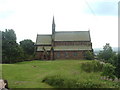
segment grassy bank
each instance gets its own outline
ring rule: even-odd
[[[81,64],[86,62],[90,62],[92,61],[84,60],[58,60],[54,61],[30,61],[22,62],[14,64],[3,64],[2,67],[3,78],[8,80],[10,88],[53,88],[55,87],[47,83],[41,81],[43,81],[47,76],[49,79],[49,75],[51,77],[53,76],[60,75],[60,78],[70,79],[74,80],[72,79],[82,82],[91,81],[95,83],[102,84],[104,88],[109,87],[114,88],[116,83],[112,81],[106,81],[99,78],[101,78],[100,74],[102,73],[98,72],[94,72],[88,73],[82,70],[81,68]]]

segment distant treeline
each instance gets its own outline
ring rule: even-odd
[[[15,33],[13,29],[7,29],[4,31],[0,31],[1,34],[0,35],[2,35],[2,63],[14,63],[26,60],[30,60],[34,59],[34,48],[35,50],[34,46],[34,42],[32,40],[28,39],[23,40],[18,43],[16,41],[17,38]]]
[[[117,53],[120,52],[120,47],[112,47],[113,51]],[[104,49],[102,48],[94,48],[94,53],[97,54],[102,50]]]

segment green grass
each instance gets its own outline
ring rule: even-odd
[[[101,83],[104,84],[104,87],[115,87],[112,85],[116,83],[112,81],[108,81],[102,80],[100,78],[100,72],[96,72],[88,73],[83,71],[80,66],[82,65],[80,64],[86,62],[90,62],[92,61],[84,60],[56,60],[54,61],[29,61],[23,62],[12,64],[3,64],[2,67],[2,76],[3,78],[8,80],[10,89],[11,88],[54,88],[54,87],[42,82],[43,79],[48,76],[60,75],[71,78],[75,78],[76,80],[85,81],[89,80],[97,83]]]

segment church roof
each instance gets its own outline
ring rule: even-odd
[[[88,46],[80,45],[82,46],[78,45],[80,46],[58,46],[54,47],[54,50],[57,51],[65,51],[63,50],[67,51],[71,50],[69,51],[74,50],[72,51],[79,50],[92,50],[91,47],[92,46]]]
[[[58,31],[60,32],[55,32],[55,37],[54,41],[91,41],[90,34],[90,32],[88,31]],[[53,35],[37,35],[36,45],[50,45],[51,43],[52,37],[51,36]]]
[[[36,45],[50,45],[51,43],[51,35],[38,35],[37,34]]]
[[[92,50],[91,46],[88,46],[81,45],[77,46],[55,46],[54,49],[56,51],[70,51],[68,50],[73,51],[74,51],[78,50],[76,51],[81,50]],[[37,51],[43,51],[43,46],[38,46]],[[44,46],[45,50],[50,51],[51,49],[51,47],[49,46]]]
[[[51,46],[44,46],[44,49],[48,51],[52,50],[51,49]],[[44,51],[43,48],[43,46],[38,46],[37,49],[37,51]]]
[[[61,32],[56,32],[55,35],[55,41],[91,41],[90,36],[90,35],[89,31],[59,31]]]

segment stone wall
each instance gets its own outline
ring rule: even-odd
[[[51,58],[51,56],[50,51],[49,53],[48,51],[46,56],[45,53],[42,51],[38,51],[40,52],[36,52],[35,59],[44,60],[50,60]]]
[[[55,51],[54,54],[54,58],[57,59],[84,59],[84,52],[86,51]]]
[[[35,55],[36,58],[34,59],[41,59],[41,60],[45,59],[49,60],[54,58],[55,59],[84,59],[84,53],[88,50],[84,50],[72,51],[68,50],[70,51],[54,51],[54,53],[53,53],[50,51],[48,51],[48,55],[47,59],[44,55],[44,52],[42,51],[36,51],[36,57]],[[54,46],[80,46],[78,45],[83,46],[91,46],[92,49],[92,43],[89,41],[54,41],[53,47]]]
[[[43,55],[43,51],[38,51],[40,52],[36,52],[35,57],[35,59],[42,59]]]
[[[72,60],[77,59],[75,60],[85,59],[84,55],[86,51],[84,50],[82,51],[54,51],[54,53],[48,52],[48,56],[46,56],[48,57],[44,56],[44,52],[42,51],[36,52],[36,54],[35,59],[42,60],[49,60],[53,59],[53,54],[54,56],[55,61],[57,59],[74,59]]]
[[[84,59],[84,52],[86,51],[54,51],[54,60],[55,59]],[[46,58],[44,57],[44,53],[41,51],[37,52],[36,53],[35,59],[44,60],[46,59],[47,60],[51,59],[53,56],[52,57],[53,54],[50,54],[50,52],[48,52],[49,54],[48,58]]]

